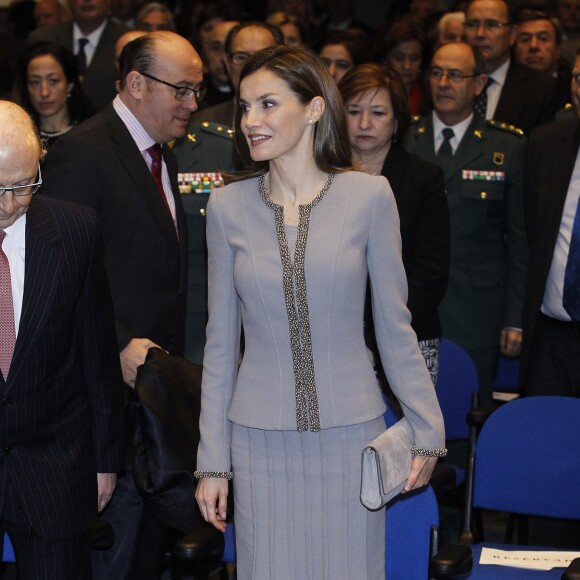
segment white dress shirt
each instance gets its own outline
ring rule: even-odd
[[[506,78],[511,60],[509,59],[494,71],[488,75],[493,81],[488,87],[486,92],[487,94],[487,98],[486,119],[492,119],[494,118],[497,107]]]
[[[578,151],[565,202],[551,265],[546,284],[543,301],[541,308],[542,313],[550,317],[567,321],[571,320],[563,305],[563,290],[565,274],[574,221],[580,195],[580,150]]]
[[[473,114],[470,114],[466,119],[455,125],[451,126],[444,124],[437,116],[435,110],[433,113],[433,123],[434,137],[435,153],[437,153],[444,140],[442,132],[444,128],[450,128],[454,131],[454,135],[450,140],[450,144],[454,155],[473,118]]]
[[[73,51],[75,55],[79,53],[79,39],[86,38],[88,41],[84,48],[86,59],[86,63],[87,69],[90,65],[101,37],[108,20],[105,20],[98,28],[88,35],[84,35],[76,23],[73,24]]]
[[[113,101],[113,107],[127,128],[134,140],[148,166],[151,171],[152,159],[147,149],[156,143],[149,135],[135,116],[123,102],[118,94]],[[176,224],[176,208],[167,167],[163,157],[162,170],[162,183],[165,196],[174,224]]]

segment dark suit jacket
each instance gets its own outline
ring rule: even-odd
[[[524,308],[524,326],[521,374],[524,386],[531,346],[538,317],[543,299],[546,283],[560,226],[564,205],[580,142],[580,120],[553,123],[534,130],[529,141],[526,163],[525,203],[526,215],[526,223],[530,244],[530,262],[527,275]]]
[[[171,180],[177,213],[178,238],[170,215],[147,166],[132,137],[111,104],[103,111],[80,125],[57,141],[46,158],[44,193],[86,205],[95,209],[100,216],[105,246],[105,264],[112,292],[120,351],[133,338],[149,338],[165,349],[183,355],[184,344],[187,271],[187,226],[176,179],[177,169],[174,155],[166,145],[163,149]]]
[[[506,78],[493,119],[513,125],[523,130],[527,136],[535,126],[551,122],[558,108],[555,79],[550,75],[520,64],[512,60],[508,69]]]
[[[438,312],[438,308],[446,289],[449,270],[449,251],[450,241],[449,214],[442,172],[440,168],[406,152],[399,144],[393,144],[383,166],[382,173],[388,180],[393,190],[397,204],[401,226],[403,262],[409,287],[408,307],[412,315],[412,326],[419,340],[441,337],[441,328]]]
[[[441,165],[443,169],[451,222],[451,238],[450,271],[448,287],[440,309],[443,335],[468,349],[490,348],[498,345],[502,327],[522,328],[521,314],[528,252],[523,213],[523,165],[526,139],[506,127],[474,118],[455,153],[446,163],[435,155],[432,115],[413,124],[407,136],[406,148],[427,161]]]
[[[103,31],[94,55],[88,68],[82,84],[83,89],[96,111],[103,109],[116,95],[115,77],[114,51],[116,40],[129,29],[120,23],[109,19]],[[73,23],[71,21],[37,29],[31,33],[28,40],[29,44],[40,41],[48,41],[62,46],[74,53],[73,40]]]
[[[84,208],[40,197],[34,197],[27,212],[24,289],[21,320],[11,367],[6,381],[0,376],[1,417],[0,422],[0,445],[8,472],[32,528],[46,541],[60,541],[86,530],[96,515],[97,493],[96,472],[116,472],[122,467],[122,381],[116,349],[111,299],[103,266],[101,239],[95,216]]]

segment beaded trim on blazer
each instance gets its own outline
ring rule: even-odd
[[[264,175],[260,175],[258,181],[259,192],[266,204],[274,210],[275,224],[283,271],[283,286],[289,326],[295,384],[297,430],[301,432],[309,430],[313,432],[320,431],[319,409],[315,378],[308,307],[306,280],[304,265],[311,209],[324,197],[334,179],[334,174],[330,173],[321,191],[310,203],[299,206],[299,216],[298,233],[293,264],[291,258],[284,227],[284,211],[283,206],[273,203],[266,192]]]

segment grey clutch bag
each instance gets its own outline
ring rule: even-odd
[[[402,490],[410,472],[412,460],[412,447],[414,443],[414,434],[412,428],[407,419],[403,418],[371,442],[362,452],[362,472],[360,497],[362,505],[373,511],[379,510],[398,495]]]

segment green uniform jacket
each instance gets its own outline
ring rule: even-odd
[[[450,215],[451,235],[450,275],[447,291],[440,308],[443,335],[469,349],[488,348],[499,344],[500,330],[505,327],[522,328],[522,308],[525,277],[528,259],[528,245],[525,230],[523,208],[523,172],[525,144],[521,131],[503,123],[481,120],[474,117],[454,155],[447,160],[435,157],[432,115],[413,122],[407,136],[406,149],[424,159],[443,168]]]
[[[184,194],[182,198],[186,214],[189,233],[189,245],[188,262],[189,268],[185,356],[198,364],[202,363],[205,340],[205,328],[207,321],[207,251],[205,233],[206,225],[205,210],[209,196],[208,192]],[[185,136],[175,141],[173,149],[177,159],[179,174],[190,173],[209,173],[235,170],[235,147],[232,130],[226,126],[208,122],[198,123],[191,120]]]

